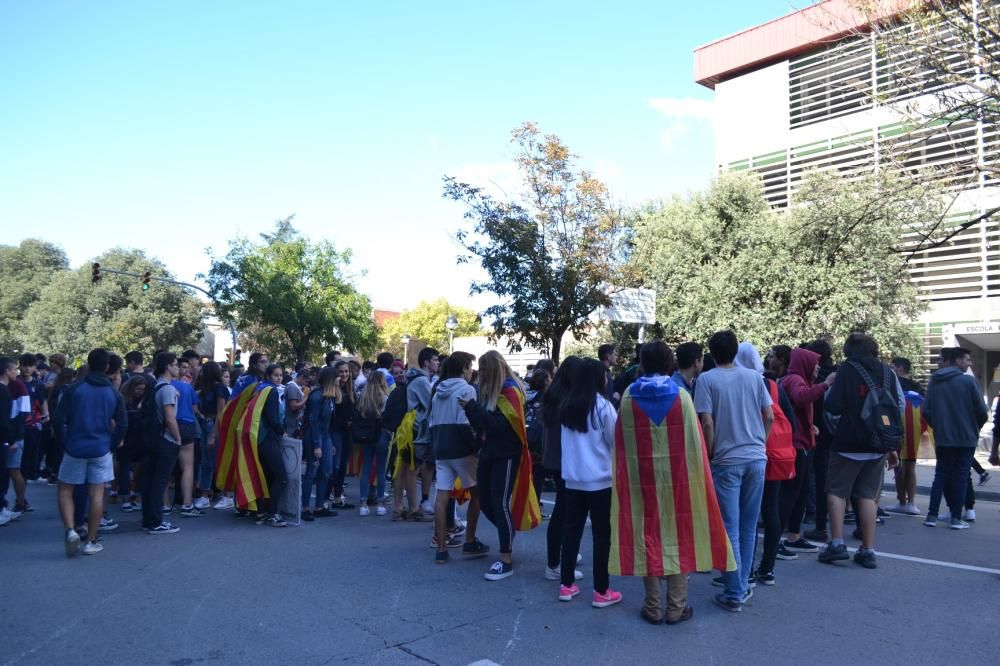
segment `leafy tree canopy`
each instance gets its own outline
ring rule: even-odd
[[[64,251],[56,245],[37,239],[26,239],[17,246],[0,245],[0,330],[0,352],[8,354],[25,349],[23,340],[18,339],[14,332],[15,326],[24,316],[30,305],[38,299],[45,286],[50,283],[57,273],[68,268],[68,260]]]
[[[147,355],[161,349],[194,347],[201,336],[204,303],[181,287],[154,283],[148,291],[142,290],[140,279],[106,273],[96,285],[91,282],[91,261],[75,270],[57,271],[15,327],[15,333],[22,343],[22,350],[45,353],[62,352],[72,359],[84,359],[91,348],[104,347],[121,354],[137,349]],[[95,258],[102,266],[141,274],[149,270],[155,276],[171,278],[163,263],[139,250],[114,248]]]
[[[623,270],[627,231],[619,211],[613,206],[606,186],[585,170],[576,170],[576,157],[556,135],[543,135],[534,123],[526,123],[513,131],[512,140],[517,152],[515,160],[523,180],[524,189],[515,201],[499,201],[481,189],[446,176],[443,196],[467,205],[466,219],[472,221],[472,228],[459,230],[456,235],[470,255],[459,257],[460,263],[476,257],[489,278],[471,284],[470,294],[494,293],[500,301],[482,313],[493,322],[492,337],[509,336],[511,351],[518,351],[524,343],[548,350],[557,361],[563,336],[568,330],[578,337],[586,337],[587,318],[597,307],[608,304],[608,286],[624,284]]]
[[[414,308],[403,311],[398,319],[389,320],[382,326],[380,334],[380,347],[398,356],[402,355],[404,345],[400,340],[405,333],[415,340],[419,339],[442,352],[448,351],[448,333],[445,323],[449,315],[455,315],[459,324],[454,333],[455,337],[480,335],[482,331],[480,317],[473,309],[450,305],[446,299],[441,298],[431,301],[421,301]]]
[[[329,348],[342,347],[352,351],[372,349],[378,340],[369,298],[358,292],[345,273],[351,261],[351,250],[339,251],[328,241],[313,242],[301,235],[293,226],[293,216],[277,222],[273,233],[261,234],[260,243],[241,236],[231,242],[225,257],[213,258],[207,280],[213,299],[219,304],[221,316],[233,318],[239,327],[253,328],[256,342],[272,355],[303,361],[321,354]]]

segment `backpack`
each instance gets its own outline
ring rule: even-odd
[[[378,416],[364,415],[356,411],[352,421],[351,427],[352,441],[361,444],[371,444],[377,442],[381,434],[382,428],[382,418]]]
[[[159,422],[157,415],[157,408],[156,395],[158,391],[169,384],[162,383],[156,385],[150,393],[144,397],[138,413],[142,435],[141,442],[142,451],[148,453],[155,450],[165,431],[165,424]]]
[[[407,396],[406,385],[398,385],[390,393],[383,411],[383,427],[391,432],[395,433],[401,424],[405,415],[407,414]]]
[[[899,450],[904,434],[899,405],[890,388],[895,384],[887,366],[883,365],[883,384],[881,388],[877,387],[868,372],[861,364],[854,361],[847,361],[854,368],[866,385],[868,390],[863,402],[860,414],[861,419],[869,436],[869,443],[874,452],[885,453]]]
[[[543,450],[544,440],[544,425],[541,416],[541,394],[537,394],[533,399],[526,404],[525,413],[526,431],[529,451],[533,454],[541,456]]]
[[[772,409],[774,416],[772,428],[766,442],[766,450],[767,460],[765,476],[765,481],[783,481],[793,479],[796,474],[795,468],[796,452],[792,442],[793,437],[791,424],[780,405],[778,383],[765,379],[772,402]]]

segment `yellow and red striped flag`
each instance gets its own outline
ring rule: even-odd
[[[235,491],[234,501],[239,508],[256,509],[257,500],[269,497],[267,485],[259,458],[258,449],[262,415],[265,403],[273,388],[257,383],[245,387],[225,408],[220,419],[220,448],[217,454],[216,486],[225,491]]]
[[[533,484],[533,474],[531,456],[528,448],[525,417],[525,402],[523,394],[514,382],[509,381],[504,384],[497,402],[497,408],[506,418],[522,443],[522,451],[511,497],[511,511],[515,529],[521,531],[526,531],[537,527],[541,521],[541,514],[538,499]]]
[[[613,459],[612,526],[609,572],[614,575],[633,576],[662,576],[709,570],[734,571],[737,567],[717,501],[702,433],[691,398],[666,377],[645,377],[628,388],[622,400],[617,424]]]
[[[899,454],[900,460],[917,460],[922,436],[927,431],[928,426],[922,415],[922,407],[923,397],[915,391],[905,391],[906,409],[904,423],[904,435],[902,447]]]

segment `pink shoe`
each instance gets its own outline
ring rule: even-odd
[[[560,585],[559,600],[566,602],[570,601],[575,597],[580,594],[580,588],[575,584],[572,585],[567,587],[568,586]],[[620,601],[620,594],[619,599]]]
[[[592,603],[592,606],[596,608],[603,608],[614,605],[621,602],[623,597],[621,593],[608,588],[604,595],[595,591]]]

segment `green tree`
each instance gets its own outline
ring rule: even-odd
[[[448,350],[448,333],[445,323],[449,315],[454,315],[459,323],[454,333],[455,337],[478,335],[482,333],[481,320],[478,314],[472,309],[450,305],[446,299],[440,298],[432,301],[421,301],[414,308],[403,311],[398,319],[389,320],[382,327],[380,333],[380,348],[399,356],[403,353],[402,335],[407,334],[412,338],[421,340],[443,352]]]
[[[25,239],[17,246],[0,245],[0,330],[0,353],[11,354],[25,351],[24,342],[15,335],[16,325],[25,315],[29,306],[39,298],[44,287],[49,284],[58,273],[68,268],[68,261],[65,252],[56,245],[37,239]]]
[[[472,221],[472,229],[462,229],[455,235],[469,253],[458,258],[461,263],[476,257],[489,278],[471,283],[470,294],[494,293],[500,301],[482,313],[493,322],[492,338],[509,335],[509,349],[516,352],[526,344],[546,349],[557,362],[564,333],[571,331],[577,338],[586,338],[588,317],[597,307],[609,304],[608,287],[623,284],[622,270],[627,230],[617,209],[613,206],[606,186],[585,170],[576,171],[576,157],[556,135],[543,135],[534,123],[526,123],[513,131],[511,139],[517,150],[515,159],[525,186],[517,201],[498,201],[479,188],[446,176],[443,196],[467,205],[466,219]]]
[[[91,261],[76,270],[58,272],[29,307],[15,330],[27,350],[46,353],[59,351],[75,359],[82,359],[93,347],[104,347],[122,354],[135,349],[148,354],[160,349],[193,347],[201,335],[204,304],[185,289],[171,285],[153,284],[148,291],[143,290],[139,279],[105,273],[97,284],[91,283]],[[95,258],[103,267],[172,278],[161,261],[146,256],[143,251],[114,248]]]
[[[213,259],[207,279],[210,293],[219,306],[220,316],[233,319],[239,327],[252,327],[256,341],[272,355],[303,361],[320,354],[327,348],[342,347],[352,351],[372,349],[378,340],[369,298],[359,292],[344,274],[352,257],[350,249],[339,253],[329,241],[312,242],[295,230],[291,217],[277,222],[273,233],[261,235],[261,241],[256,243],[244,237],[231,240],[227,256]]]
[[[864,330],[875,337],[886,351],[918,356],[919,342],[911,326],[924,308],[906,271],[906,254],[897,246],[906,233],[923,227],[942,212],[943,200],[932,187],[908,188],[897,176],[884,172],[848,182],[832,174],[809,173],[786,214],[769,209],[755,175],[722,173],[707,192],[650,206],[635,215],[635,264],[645,275],[646,283],[657,289],[657,315],[664,334],[675,339],[706,340],[716,329],[731,328],[741,337],[761,346],[798,343],[820,337],[842,340],[851,330]]]

